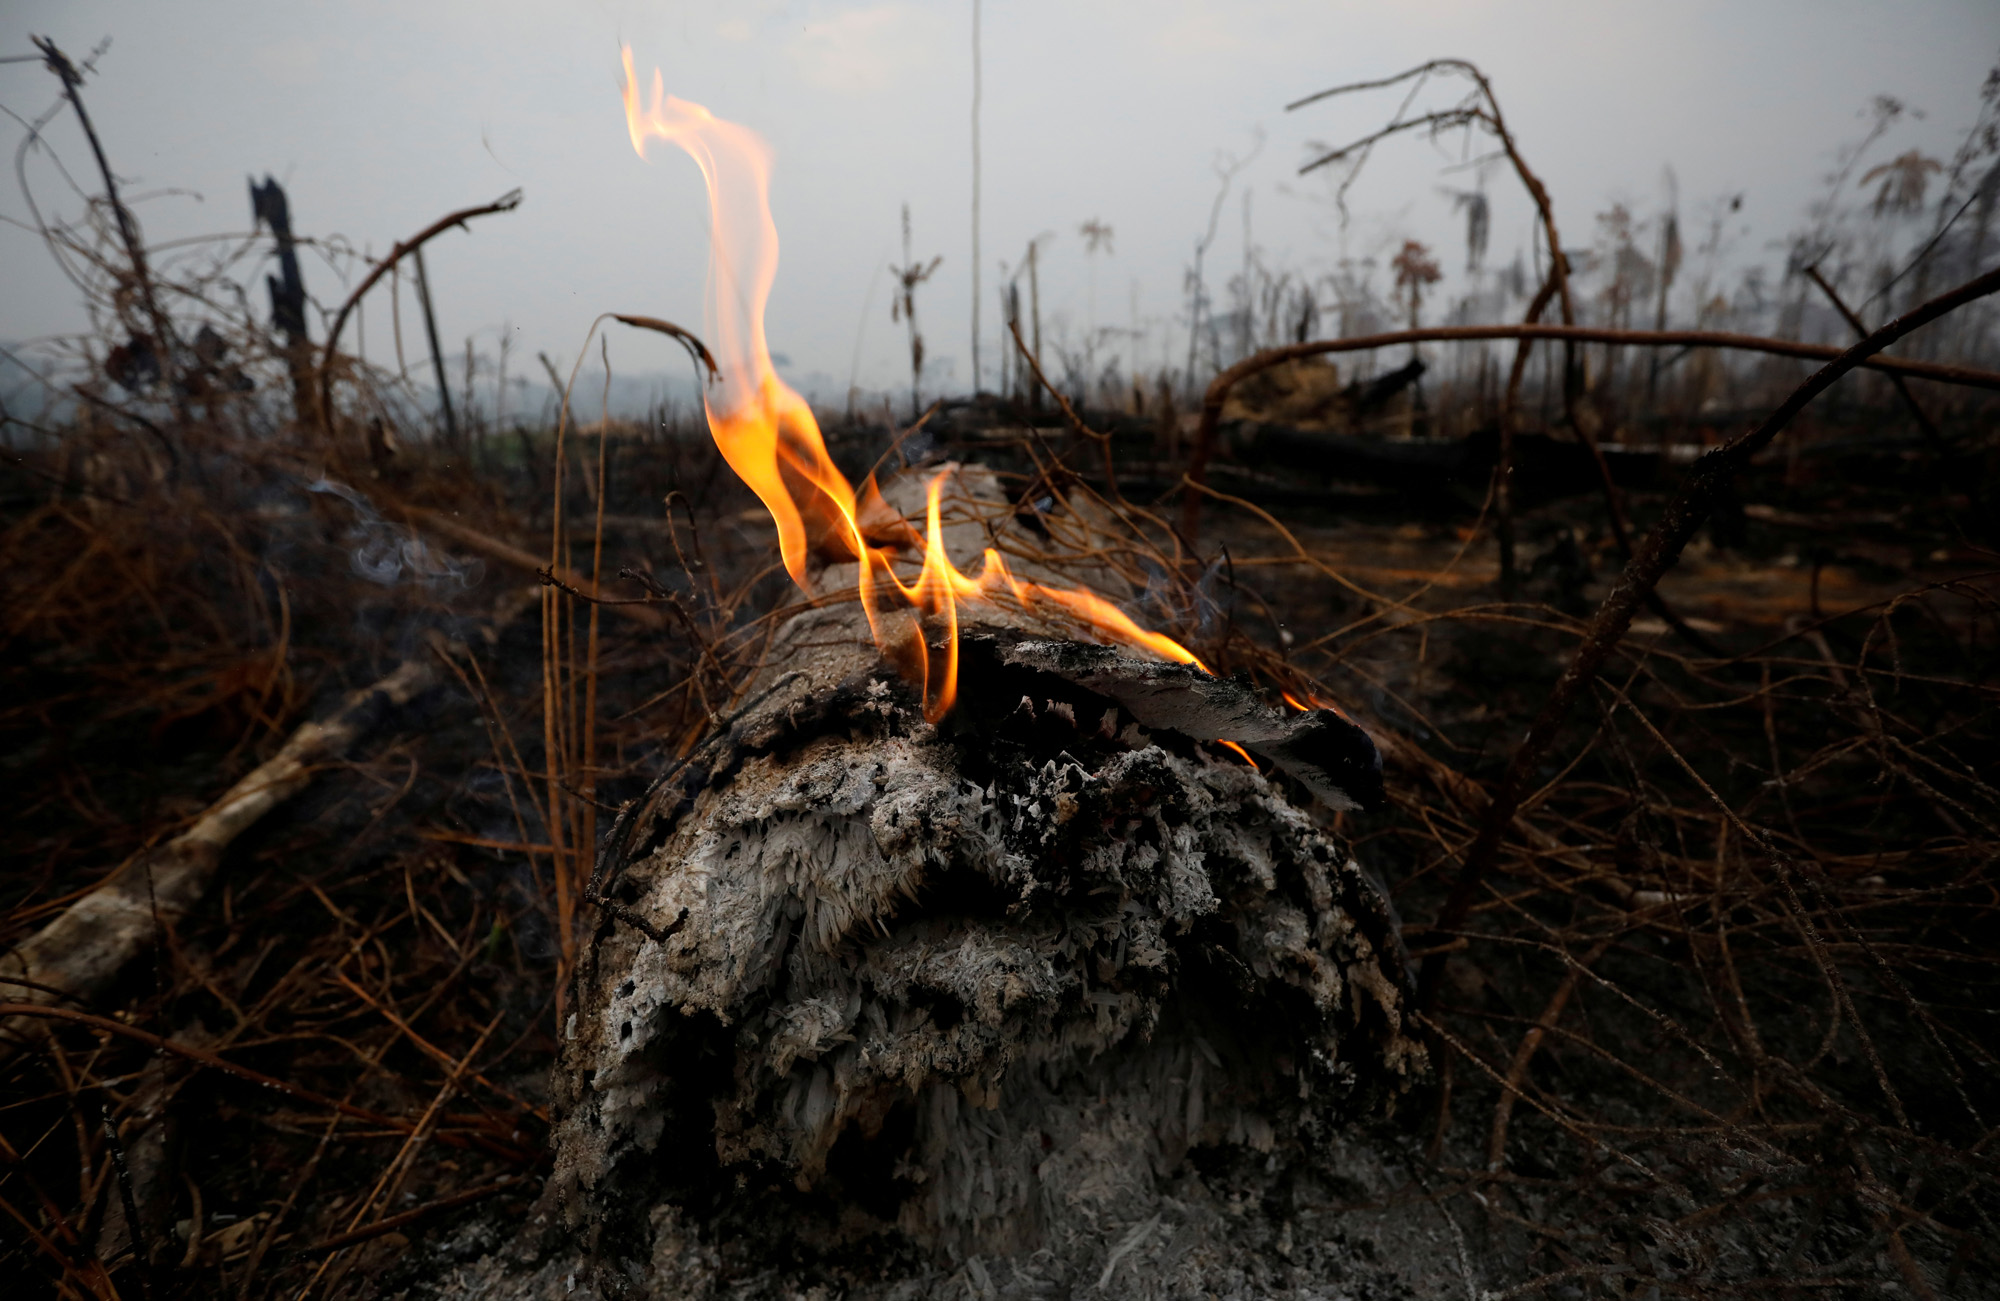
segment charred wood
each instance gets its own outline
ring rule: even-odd
[[[1403,1023],[1406,977],[1393,914],[1345,843],[1212,737],[1238,735],[1330,802],[1354,807],[1379,788],[1379,761],[1365,735],[1334,713],[1282,714],[1241,685],[992,622],[966,632],[959,708],[932,726],[916,693],[881,661],[852,606],[803,613],[779,634],[770,677],[745,708],[618,820],[594,883],[606,905],[580,976],[556,1074],[556,1166],[533,1230],[513,1258],[488,1260],[454,1284],[467,1296],[556,1296],[569,1279],[603,1297],[710,1296],[747,1277],[774,1294],[825,1282],[851,1296],[960,1295],[973,1264],[992,1279],[1034,1277],[1136,1297],[1164,1270],[1235,1293],[1282,1262],[1269,1241],[1245,1241],[1216,1206],[1320,1173],[1340,1133],[1390,1110],[1422,1074],[1426,1057]]]

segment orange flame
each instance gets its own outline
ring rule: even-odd
[[[1280,694],[1287,705],[1296,711],[1322,710],[1329,711],[1351,722],[1350,716],[1335,703],[1322,698],[1316,693],[1308,692],[1306,698],[1303,702],[1290,692],[1281,690]]]
[[[706,298],[706,333],[721,370],[720,392],[703,398],[710,430],[729,467],[754,491],[774,519],[784,566],[802,591],[815,596],[806,565],[809,552],[858,561],[857,591],[877,646],[922,687],[925,717],[935,723],[956,703],[959,604],[1010,601],[1023,610],[1042,609],[1112,641],[1206,670],[1191,652],[1169,637],[1142,628],[1115,605],[1087,591],[1056,588],[1015,578],[996,549],[988,548],[977,580],[959,571],[945,552],[941,522],[942,473],[929,483],[925,533],[921,539],[883,503],[871,475],[858,494],[831,459],[808,403],[777,377],[767,348],[764,315],[778,260],[778,240],[769,205],[771,155],[764,141],[747,127],[718,118],[702,106],[664,94],[660,73],[654,72],[650,106],[642,106],[630,46],[623,48],[623,99],[633,147],[644,158],[649,141],[665,140],[688,152],[703,173],[711,205],[711,251]],[[922,567],[914,583],[906,583],[892,565],[897,549],[922,545]],[[923,617],[942,627],[942,645],[933,652],[922,630]]]

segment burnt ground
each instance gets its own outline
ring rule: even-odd
[[[1353,1217],[1421,1204],[1460,1227],[1484,1288],[1564,1295],[1987,1295],[1994,1277],[1994,971],[1996,560],[1974,505],[1993,482],[1991,418],[1975,406],[1949,424],[1950,461],[1902,434],[1894,411],[1848,407],[1748,480],[1661,591],[1710,647],[1643,618],[1565,739],[1462,931],[1429,930],[1495,779],[1619,568],[1600,498],[1553,494],[1521,513],[1523,590],[1501,601],[1482,481],[1461,472],[1396,483],[1240,456],[1214,482],[1261,510],[1210,505],[1199,562],[1175,564],[1173,538],[1143,522],[1114,558],[1141,621],[1174,633],[1220,670],[1338,701],[1386,740],[1390,805],[1378,815],[1328,815],[1390,887],[1412,953],[1451,956],[1429,1033],[1440,1070],[1378,1138],[1397,1158],[1341,1192]],[[437,656],[443,683],[384,724],[228,849],[216,888],[98,1001],[0,1066],[6,1266],[35,1293],[82,1296],[369,1296],[490,1250],[520,1223],[546,1169],[547,1083],[595,837],[754,671],[772,615],[793,601],[754,498],[732,481],[698,430],[624,430],[606,441],[604,574],[649,574],[650,604],[596,609],[554,593],[506,621],[531,576],[465,530],[547,557],[555,492],[548,435],[488,435],[466,454],[324,455],[306,437],[221,421],[188,433],[178,470],[125,428],[92,421],[4,468],[0,755],[12,800],[0,836],[10,946],[112,872],[131,871],[304,722],[411,656]],[[1010,472],[1063,538],[1064,503],[1111,492],[1094,453],[999,411],[955,410],[903,445],[910,459],[973,455]],[[567,566],[591,569],[595,438],[566,449]],[[1124,497],[1143,506],[1169,448],[1142,427],[1113,443]],[[836,441],[842,461],[862,469],[889,441],[863,429]],[[1674,477],[1625,490],[1642,529]]]

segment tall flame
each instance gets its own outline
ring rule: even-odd
[[[810,552],[858,561],[858,593],[876,643],[907,675],[921,681],[926,718],[937,722],[956,702],[959,604],[1004,601],[1064,618],[1111,641],[1149,651],[1173,662],[1205,666],[1172,638],[1143,629],[1114,605],[1087,591],[1056,588],[1015,578],[996,549],[988,548],[977,580],[957,570],[943,547],[940,474],[929,484],[925,533],[920,539],[881,499],[871,475],[858,494],[831,459],[810,406],[777,376],[767,348],[764,312],[778,261],[778,239],[769,204],[771,154],[765,142],[749,128],[718,118],[703,106],[664,94],[660,73],[654,71],[650,106],[642,105],[630,46],[623,48],[623,98],[632,144],[642,159],[651,140],[672,142],[693,158],[703,174],[711,206],[711,249],[705,309],[706,334],[722,371],[719,392],[703,397],[710,430],[729,467],[754,491],[774,519],[784,566],[802,591],[814,595],[806,564]],[[921,546],[922,567],[914,583],[906,583],[892,565],[896,550]],[[928,647],[922,626],[924,616],[942,626],[943,640],[937,652]]]

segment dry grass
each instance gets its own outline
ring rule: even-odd
[[[699,431],[597,421],[555,432],[479,429],[454,453],[415,438],[397,455],[375,430],[407,421],[407,380],[337,357],[331,430],[290,416],[291,373],[247,307],[220,292],[247,242],[153,268],[170,313],[212,320],[226,351],[184,395],[185,419],[105,381],[103,346],[131,339],[134,307],[107,221],[50,235],[100,314],[81,405],[16,444],[0,520],[0,749],[13,805],[0,827],[5,945],[167,839],[303,720],[412,655],[437,656],[448,681],[235,846],[205,907],[159,921],[157,947],[91,1015],[71,1016],[0,1070],[0,1260],[39,1290],[72,1297],[364,1295],[421,1235],[436,1259],[498,1246],[493,1223],[464,1209],[531,1198],[545,1153],[545,1082],[573,958],[599,920],[584,887],[606,815],[731,708],[795,600],[753,507]],[[1741,485],[1750,508],[1669,578],[1664,591],[1725,653],[1691,652],[1662,626],[1635,625],[1550,753],[1462,927],[1432,927],[1523,729],[1572,655],[1617,563],[1600,504],[1518,508],[1524,595],[1498,599],[1489,516],[1373,526],[1212,491],[1203,553],[1190,556],[1160,500],[1126,500],[1119,487],[1155,449],[1097,434],[1085,418],[1034,430],[1025,411],[944,412],[925,432],[931,455],[974,454],[1006,470],[1047,540],[1033,560],[1131,594],[1134,611],[1224,671],[1351,708],[1383,738],[1391,807],[1345,826],[1389,884],[1413,952],[1451,957],[1425,1028],[1435,1046],[1436,1088],[1397,1121],[1430,1172],[1405,1195],[1440,1200],[1473,1234],[1499,1295],[1961,1295],[2000,1273],[1994,1157],[1999,734],[2000,557],[1933,508],[1940,485],[1994,501],[1996,448],[1991,405],[1938,403],[1952,459],[1883,450],[1902,407],[1878,384],[1840,411],[1881,452],[1860,475],[1813,458],[1833,426],[1796,426],[1781,467]],[[837,449],[856,469],[886,450],[859,433]],[[1433,406],[1457,420],[1486,399],[1443,391]],[[1700,442],[1704,418],[1690,407],[1665,434]],[[1625,505],[1643,529],[1660,498],[1635,493]]]

